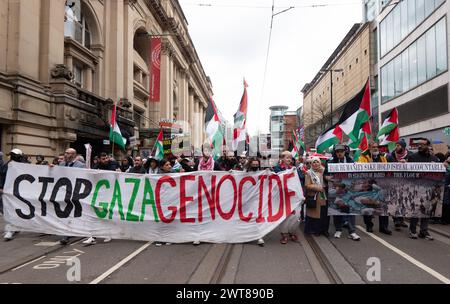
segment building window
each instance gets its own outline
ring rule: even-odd
[[[89,49],[91,45],[91,33],[84,14],[81,8],[80,0],[76,1],[71,1],[76,4],[72,7],[66,5],[65,11],[64,26],[64,36],[69,37],[80,43],[82,45]]]
[[[447,44],[446,19],[443,18],[400,54],[381,68],[381,101],[383,103],[421,84],[446,71],[447,71]]]
[[[396,3],[394,8],[380,23],[380,53],[382,57],[400,43],[407,35],[413,31],[437,9],[438,9],[445,0],[403,0]]]
[[[85,87],[84,86],[83,78],[83,69],[82,65],[76,64],[74,64],[73,75],[74,73],[74,81],[75,85],[81,88]]]
[[[446,70],[447,70],[447,63],[448,59],[447,52],[447,41],[446,36],[447,38],[446,24],[445,19],[441,21],[436,25],[436,71],[438,75]]]

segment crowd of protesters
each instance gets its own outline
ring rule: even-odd
[[[222,157],[215,160],[208,148],[203,148],[201,157],[174,157],[158,160],[154,157],[128,156],[117,162],[110,154],[102,153],[92,159],[92,169],[104,170],[140,174],[164,174],[203,171],[226,171],[233,170],[251,172],[266,170],[270,170],[276,173],[294,168],[297,170],[306,199],[304,203],[282,222],[280,226],[281,236],[280,243],[285,244],[291,241],[297,241],[298,237],[296,233],[300,223],[304,223],[304,230],[306,234],[329,236],[330,217],[327,213],[328,207],[327,190],[331,177],[328,171],[328,163],[353,163],[349,147],[340,144],[334,146],[331,156],[324,159],[313,155],[299,156],[296,160],[288,150],[282,153],[277,163],[272,166],[267,165],[269,159],[265,157],[249,157],[245,154],[238,155],[233,152],[224,152]],[[445,155],[434,155],[429,140],[424,138],[419,143],[417,152],[413,153],[407,149],[405,140],[401,140],[396,143],[395,151],[383,155],[377,142],[371,142],[368,149],[359,157],[358,162],[442,162],[447,167],[443,200],[442,217],[438,221],[442,224],[450,224],[450,151]],[[86,163],[82,155],[78,154],[75,149],[69,148],[64,153],[55,157],[51,163],[47,162],[41,154],[36,156],[35,165],[58,166],[81,168],[86,168]],[[9,154],[9,161],[3,162],[3,153],[0,152],[0,212],[3,212],[1,198],[9,162],[33,163],[31,159],[18,149],[12,149]],[[335,230],[334,238],[341,238],[343,228],[347,228],[349,238],[356,241],[361,239],[356,233],[354,215],[332,216]],[[433,240],[428,231],[429,218],[410,218],[409,235],[412,239],[421,238]],[[388,216],[379,216],[379,232],[387,235],[391,235]],[[408,227],[403,218],[394,216],[393,220],[396,231],[400,231],[402,227]],[[373,216],[365,216],[364,221],[368,234],[373,232]],[[4,237],[6,241],[13,239],[15,232],[10,226],[6,224]],[[91,244],[96,243],[96,238],[90,237],[84,243]],[[259,239],[256,244],[264,247],[264,239]],[[61,240],[61,244],[67,244],[69,237],[65,237]],[[420,221],[420,229],[418,235],[416,228]],[[193,245],[199,245],[200,241],[194,241]],[[112,240],[106,237],[105,242]]]

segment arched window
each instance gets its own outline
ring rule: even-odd
[[[99,88],[99,74],[97,70],[101,52],[101,29],[99,25],[97,16],[94,9],[87,0],[66,0],[65,6],[64,23],[64,54],[66,66],[73,72],[74,76],[73,83],[83,90],[93,92],[98,94]]]
[[[65,11],[64,26],[64,36],[69,37],[80,43],[82,45],[89,49],[91,45],[91,34],[80,0],[74,1],[66,1]]]

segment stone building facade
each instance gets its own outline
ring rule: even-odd
[[[212,85],[205,73],[188,32],[188,24],[178,0],[161,1],[151,0],[5,0],[0,2],[0,148],[7,152],[15,146],[30,156],[41,154],[49,158],[72,146],[83,153],[85,143],[90,143],[94,149],[94,154],[104,151],[111,152],[111,147],[103,144],[109,136],[109,123],[113,102],[118,106],[118,123],[125,137],[139,139],[134,150],[151,150],[162,121],[177,122],[182,128],[183,135],[190,136],[190,143],[198,148],[204,140],[204,116],[208,100],[212,95]],[[159,102],[149,102],[149,85],[150,37],[162,37],[161,66],[161,96]]]

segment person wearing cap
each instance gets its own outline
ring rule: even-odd
[[[359,163],[387,163],[387,159],[379,150],[379,146],[377,142],[371,141],[369,144],[369,148],[361,154],[358,160]],[[389,215],[379,215],[379,232],[391,236],[392,232],[389,228]],[[364,215],[363,217],[367,232],[372,233],[374,224],[372,223],[373,215]]]
[[[387,160],[389,162],[407,162],[408,157],[413,154],[406,148],[407,145],[404,139],[400,139],[400,140],[396,142],[395,148],[393,152],[389,154],[388,153]]]
[[[6,177],[8,169],[8,164],[11,162],[23,162],[23,152],[19,149],[15,148],[14,147],[9,154],[10,159],[0,167],[0,210],[2,214],[3,212],[3,204],[2,200],[3,190],[6,179]],[[5,241],[9,241],[13,239],[15,234],[17,233],[10,224],[6,224],[8,225],[5,225],[4,238]]]
[[[404,139],[400,139],[400,140],[396,142],[395,148],[393,152],[389,154],[388,153],[387,160],[389,162],[397,162],[406,163],[408,158],[408,157],[413,154],[407,149],[407,145]],[[395,229],[396,231],[400,231],[402,227],[406,228],[409,226],[404,222],[404,218],[401,216],[393,216],[394,223]]]
[[[340,215],[336,216],[333,216],[333,223],[335,227],[335,231],[334,238],[341,238],[343,226],[345,222],[349,234],[349,238],[355,241],[359,241],[360,237],[356,233],[356,215]],[[347,146],[342,144],[338,144],[334,146],[332,158],[327,161],[327,163],[324,174],[324,178],[326,187],[328,190],[328,182],[331,182],[331,176],[329,173],[328,165],[336,163],[354,163],[354,161],[349,155],[349,150]]]

